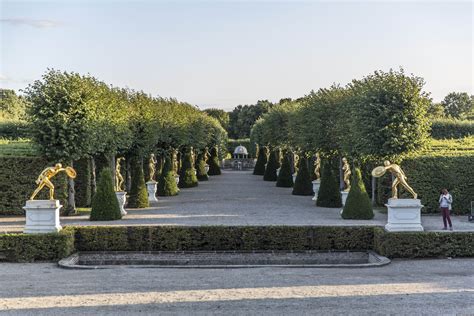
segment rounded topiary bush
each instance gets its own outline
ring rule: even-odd
[[[158,195],[163,196],[172,196],[177,195],[179,191],[178,187],[176,183],[175,174],[172,164],[172,159],[166,154],[164,165],[158,179],[157,190]]]
[[[182,165],[180,172],[180,176],[179,187],[182,188],[189,188],[198,186],[198,181],[196,175],[196,169],[194,169],[192,160],[192,156],[190,151],[189,151],[184,154],[183,158]]]
[[[298,170],[293,188],[292,194],[295,195],[309,196],[314,194],[312,186],[311,177],[308,168],[307,163],[307,159],[305,155],[301,153],[298,163]]]
[[[215,147],[213,147],[210,152],[210,156],[207,163],[208,163],[209,167],[208,175],[210,176],[219,175],[221,174],[221,171],[219,166],[219,162],[217,148]]]
[[[97,185],[96,192],[92,198],[90,220],[93,221],[100,221],[117,220],[122,218],[119,204],[114,190],[114,186],[112,178],[112,173],[109,168],[105,168],[100,172],[99,180]]]
[[[277,181],[277,169],[279,168],[277,160],[278,159],[276,151],[272,150],[270,150],[269,157],[267,165],[265,169],[264,178],[263,176],[264,181]]]
[[[253,174],[256,175],[261,175],[263,176],[265,172],[265,164],[267,163],[267,159],[268,151],[267,147],[260,147],[262,148],[258,151],[258,155],[256,163],[254,169]]]
[[[351,187],[345,204],[341,216],[345,219],[372,219],[374,215],[370,199],[367,192],[364,184],[362,180],[361,172],[359,168],[355,168],[351,180]]]
[[[316,205],[322,207],[341,207],[342,205],[341,194],[339,189],[339,185],[333,172],[331,164],[327,161],[322,167],[322,173],[320,187],[317,198]]]
[[[197,172],[197,177],[198,181],[208,181],[209,179],[208,175],[206,171],[206,166],[205,157],[204,153],[199,153],[201,154],[198,154],[195,167]]]
[[[141,158],[137,157],[133,157],[131,160],[131,186],[129,194],[128,202],[127,206],[131,208],[145,208],[149,206],[148,198],[148,194],[146,188]]]
[[[290,159],[288,155],[289,154],[283,154],[282,163],[280,171],[277,177],[277,181],[276,186],[279,187],[292,187],[293,185],[293,176],[292,176]]]

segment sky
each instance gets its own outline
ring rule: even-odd
[[[154,96],[171,97],[205,108],[214,107],[229,110],[240,104],[252,104],[267,99],[274,102],[286,97],[297,98],[335,83],[345,85],[353,79],[360,79],[374,71],[404,68],[405,72],[423,77],[426,82],[425,89],[436,102],[452,91],[474,93],[474,51],[473,24],[474,6],[472,1],[343,1],[112,1],[108,0],[82,1],[16,1],[0,0],[0,87],[19,90],[36,80],[49,68],[90,74],[109,84],[144,91]]]

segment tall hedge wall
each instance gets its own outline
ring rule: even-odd
[[[446,139],[461,138],[474,135],[474,120],[456,120],[444,119],[442,120],[437,120],[433,121],[431,128],[431,136],[436,139]]]

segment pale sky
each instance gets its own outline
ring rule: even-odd
[[[261,99],[275,101],[287,97],[296,98],[335,82],[345,84],[354,78],[360,78],[378,69],[386,70],[402,66],[406,71],[425,78],[426,82],[425,90],[432,93],[433,100],[439,101],[450,91],[464,91],[474,95],[473,44],[473,24],[474,6],[471,1],[458,2],[452,1],[343,1],[179,1],[14,1],[0,0],[0,87],[19,90],[42,75],[49,68],[90,74],[107,83],[122,87],[128,87],[164,97],[173,97],[205,108],[216,107],[229,110],[239,104],[252,104]]]

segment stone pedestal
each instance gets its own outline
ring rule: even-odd
[[[350,192],[345,191],[341,191],[341,195],[342,205],[344,208],[347,198],[347,197],[349,193]]]
[[[419,199],[394,199],[390,198],[386,206],[388,209],[388,215],[387,224],[385,225],[385,229],[390,232],[397,231],[422,231],[424,230],[421,224],[421,209],[423,206]]]
[[[292,175],[293,183],[295,183],[297,175],[297,173],[295,173]]]
[[[148,181],[146,183],[148,195],[148,201],[151,202],[158,202],[158,199],[156,198],[157,186],[157,182],[155,181]]]
[[[209,166],[207,163],[205,166],[206,175],[207,174],[209,170]]]
[[[311,199],[314,201],[318,200],[317,199],[320,186],[320,181],[319,179],[317,180],[312,181],[313,187],[314,197]]]
[[[279,169],[276,169],[277,176],[279,176],[281,168],[277,168]]]
[[[175,181],[178,186],[180,179],[180,177],[179,176],[175,176]]]
[[[24,233],[29,234],[46,233],[50,233],[59,232],[62,228],[60,224],[59,218],[59,211],[62,206],[59,202],[59,200],[28,200],[23,208],[26,212],[26,223]]]
[[[126,192],[122,191],[117,191],[119,192],[115,192],[119,205],[122,216],[127,214],[126,209],[125,211],[126,197]]]

